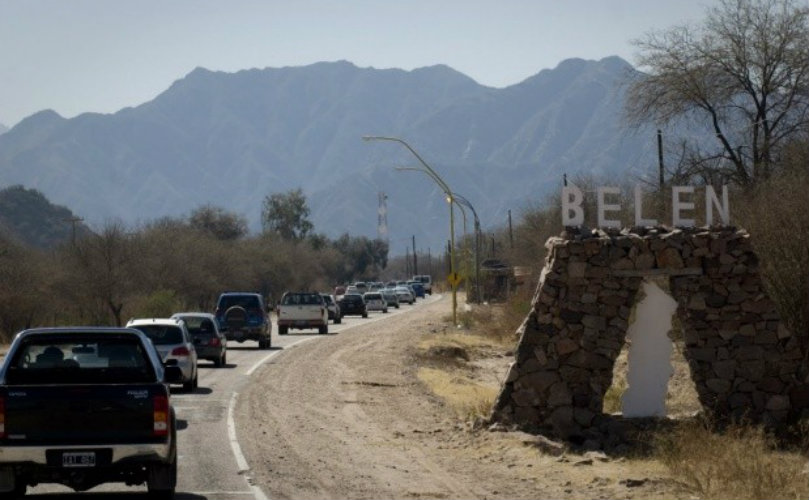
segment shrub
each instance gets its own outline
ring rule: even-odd
[[[659,436],[656,445],[656,456],[671,470],[674,475],[694,489],[699,497],[708,499],[719,498],[750,499],[791,498],[809,498],[809,481],[805,472],[806,458],[799,454],[780,451],[776,448],[775,440],[761,428],[738,425],[729,427],[720,432],[707,423],[690,421],[678,425],[672,430]]]

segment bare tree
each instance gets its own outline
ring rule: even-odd
[[[649,34],[633,43],[640,49],[638,68],[648,73],[630,85],[626,109],[630,121],[636,125],[650,121],[663,124],[680,119],[695,119],[708,126],[715,138],[702,144],[712,144],[710,152],[695,144],[698,157],[691,159],[692,169],[697,166],[704,171],[713,171],[743,186],[750,186],[770,176],[783,146],[791,139],[806,136],[809,114],[809,8],[797,5],[793,0],[721,0],[718,6],[709,10],[702,24],[696,26],[684,25]]]

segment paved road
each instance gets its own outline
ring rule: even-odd
[[[177,500],[263,500],[267,498],[259,488],[252,485],[247,463],[241,453],[238,442],[239,433],[233,424],[232,414],[238,395],[250,381],[251,376],[262,363],[272,362],[273,357],[301,342],[316,341],[320,336],[313,332],[293,330],[287,335],[279,336],[274,324],[272,336],[272,350],[258,350],[255,342],[247,341],[241,344],[234,342],[228,344],[228,365],[221,368],[214,368],[212,363],[204,361],[199,364],[199,386],[194,393],[187,394],[172,388],[172,401],[177,413],[178,423],[178,475]],[[78,494],[65,487],[50,484],[29,488],[26,498],[39,499],[67,498],[76,499],[146,499],[145,486],[129,487],[119,482],[99,486],[83,494]],[[415,306],[402,305],[400,309],[392,309],[386,314],[371,311],[369,318],[345,317],[341,325],[329,325],[329,334],[336,334],[345,329],[372,321],[382,321],[391,316],[404,313],[422,304],[421,299]]]

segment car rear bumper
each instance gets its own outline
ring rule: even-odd
[[[317,319],[315,320],[278,320],[277,323],[279,327],[298,328],[311,328],[321,326],[327,323],[322,319]]]
[[[112,450],[112,455],[110,465],[136,460],[140,458],[144,461],[156,461],[167,462],[171,456],[170,444],[167,440],[165,443],[124,444],[100,445],[19,446],[0,446],[0,467],[26,463],[47,466],[48,462],[47,456],[49,451],[53,452],[62,450],[79,451],[85,451]]]

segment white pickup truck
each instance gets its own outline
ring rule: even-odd
[[[322,296],[317,292],[286,292],[282,297],[277,310],[278,317],[277,321],[279,334],[284,335],[288,333],[289,329],[317,329],[320,334],[328,334],[328,311]]]

